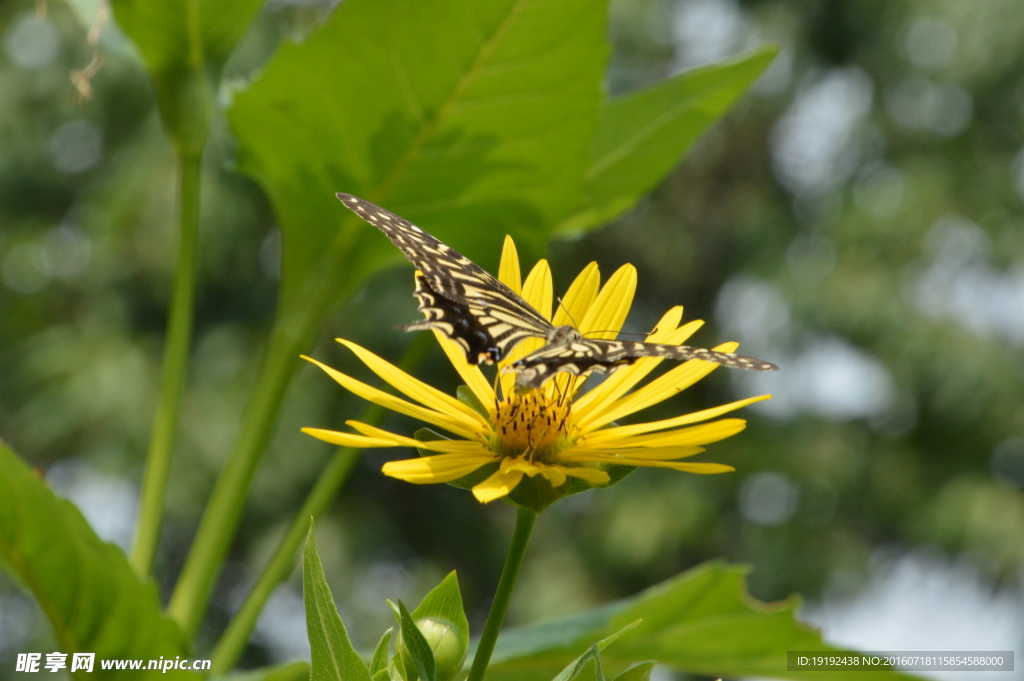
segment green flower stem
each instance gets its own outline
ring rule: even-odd
[[[347,480],[359,459],[360,450],[344,447],[338,449],[322,473],[267,564],[217,644],[212,656],[212,674],[217,675],[231,671],[244,650],[261,611],[276,587],[287,578],[293,569],[297,553],[308,531],[310,516],[317,517],[328,507]],[[406,372],[410,372],[422,362],[431,344],[432,336],[421,333],[408,347],[398,365]],[[378,425],[387,412],[381,406],[371,404],[358,419],[371,425]]]
[[[338,449],[321,475],[272,556],[217,644],[213,652],[211,674],[218,675],[230,672],[243,652],[264,605],[278,585],[286,579],[293,570],[296,555],[309,528],[309,519],[320,515],[335,497],[337,493],[348,479],[360,457],[361,450],[345,447]]]
[[[348,274],[358,265],[347,260],[353,232],[341,230],[320,278],[308,290],[298,290],[288,286],[294,275],[288,275],[287,261],[282,263],[282,279],[277,312],[257,381],[243,416],[239,439],[219,476],[204,512],[195,538],[167,609],[168,614],[178,623],[187,639],[192,641],[206,612],[213,586],[219,574],[239,522],[254,471],[273,431],[280,406],[291,379],[300,361],[300,354],[309,346],[316,331],[334,305],[350,296],[361,279]],[[284,241],[283,256],[287,256],[287,241]]]
[[[523,560],[537,514],[525,508],[517,507],[517,516],[516,525],[512,541],[500,579],[476,652],[467,681],[482,681],[495,646]]]
[[[178,427],[181,399],[186,376],[193,328],[196,288],[201,164],[202,156],[201,152],[179,154],[180,229],[179,248],[163,360],[160,398],[152,430],[141,494],[140,511],[130,563],[139,575],[146,576],[150,572],[159,540],[170,464]]]
[[[278,316],[254,390],[242,419],[241,435],[217,481],[203,515],[189,554],[166,611],[176,621],[189,641],[193,639],[205,614],[212,590],[239,522],[253,474],[273,430],[280,405],[310,334],[304,329],[296,329],[286,318]]]

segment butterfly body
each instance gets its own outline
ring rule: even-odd
[[[470,364],[499,362],[520,341],[533,337],[542,338],[547,342],[542,348],[518,360],[504,370],[517,372],[516,389],[521,392],[536,389],[559,371],[581,376],[591,372],[607,373],[645,357],[661,357],[679,360],[700,359],[735,368],[765,371],[777,369],[775,365],[757,359],[699,348],[639,342],[586,338],[573,326],[554,326],[526,301],[507,286],[461,254],[410,222],[373,204],[352,195],[337,193],[339,200],[360,217],[382,231],[416,268],[414,294],[425,319],[406,326],[406,330],[436,329],[461,346]]]

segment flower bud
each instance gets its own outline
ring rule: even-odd
[[[446,621],[428,618],[424,618],[414,621],[429,646],[434,656],[437,681],[450,681],[456,677],[463,668],[468,650],[467,642],[461,641],[454,626]],[[415,664],[399,630],[396,642],[396,649],[401,657],[408,681],[416,681],[418,677]]]

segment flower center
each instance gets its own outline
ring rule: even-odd
[[[556,454],[570,446],[568,435],[573,426],[570,417],[570,405],[549,397],[541,389],[522,394],[514,394],[498,405],[494,418],[495,434],[490,447],[498,453],[511,457],[526,456],[532,460],[547,462]]]

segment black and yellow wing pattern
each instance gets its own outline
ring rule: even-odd
[[[526,301],[507,286],[461,254],[410,222],[365,200],[339,192],[338,199],[357,215],[383,232],[416,268],[414,293],[426,320],[405,326],[407,330],[436,329],[459,344],[465,350],[468,363],[497,362],[523,339],[540,336],[548,342],[544,347],[515,362],[509,369],[517,371],[516,390],[534,390],[556,373],[565,372],[578,376],[592,372],[609,373],[619,366],[631,364],[644,357],[660,357],[678,360],[700,359],[735,368],[763,371],[778,369],[774,364],[748,357],[699,348],[652,343],[584,338],[573,326],[555,327]]]
[[[713,362],[726,367],[761,371],[774,370],[779,368],[768,362],[740,355],[699,348],[653,343],[585,338],[577,334],[560,342],[551,343],[512,364],[511,369],[517,372],[517,390],[528,390],[538,388],[555,373],[565,372],[578,376],[592,372],[610,373],[620,366],[629,365],[645,357],[659,357],[683,361],[698,359]]]
[[[495,362],[503,357],[519,342],[529,337],[548,338],[555,327],[528,303],[504,284],[464,256],[412,223],[367,201],[348,194],[337,193],[337,199],[364,220],[380,229],[417,269],[415,295],[427,320],[406,326],[407,330],[436,328],[463,347],[470,363]]]

